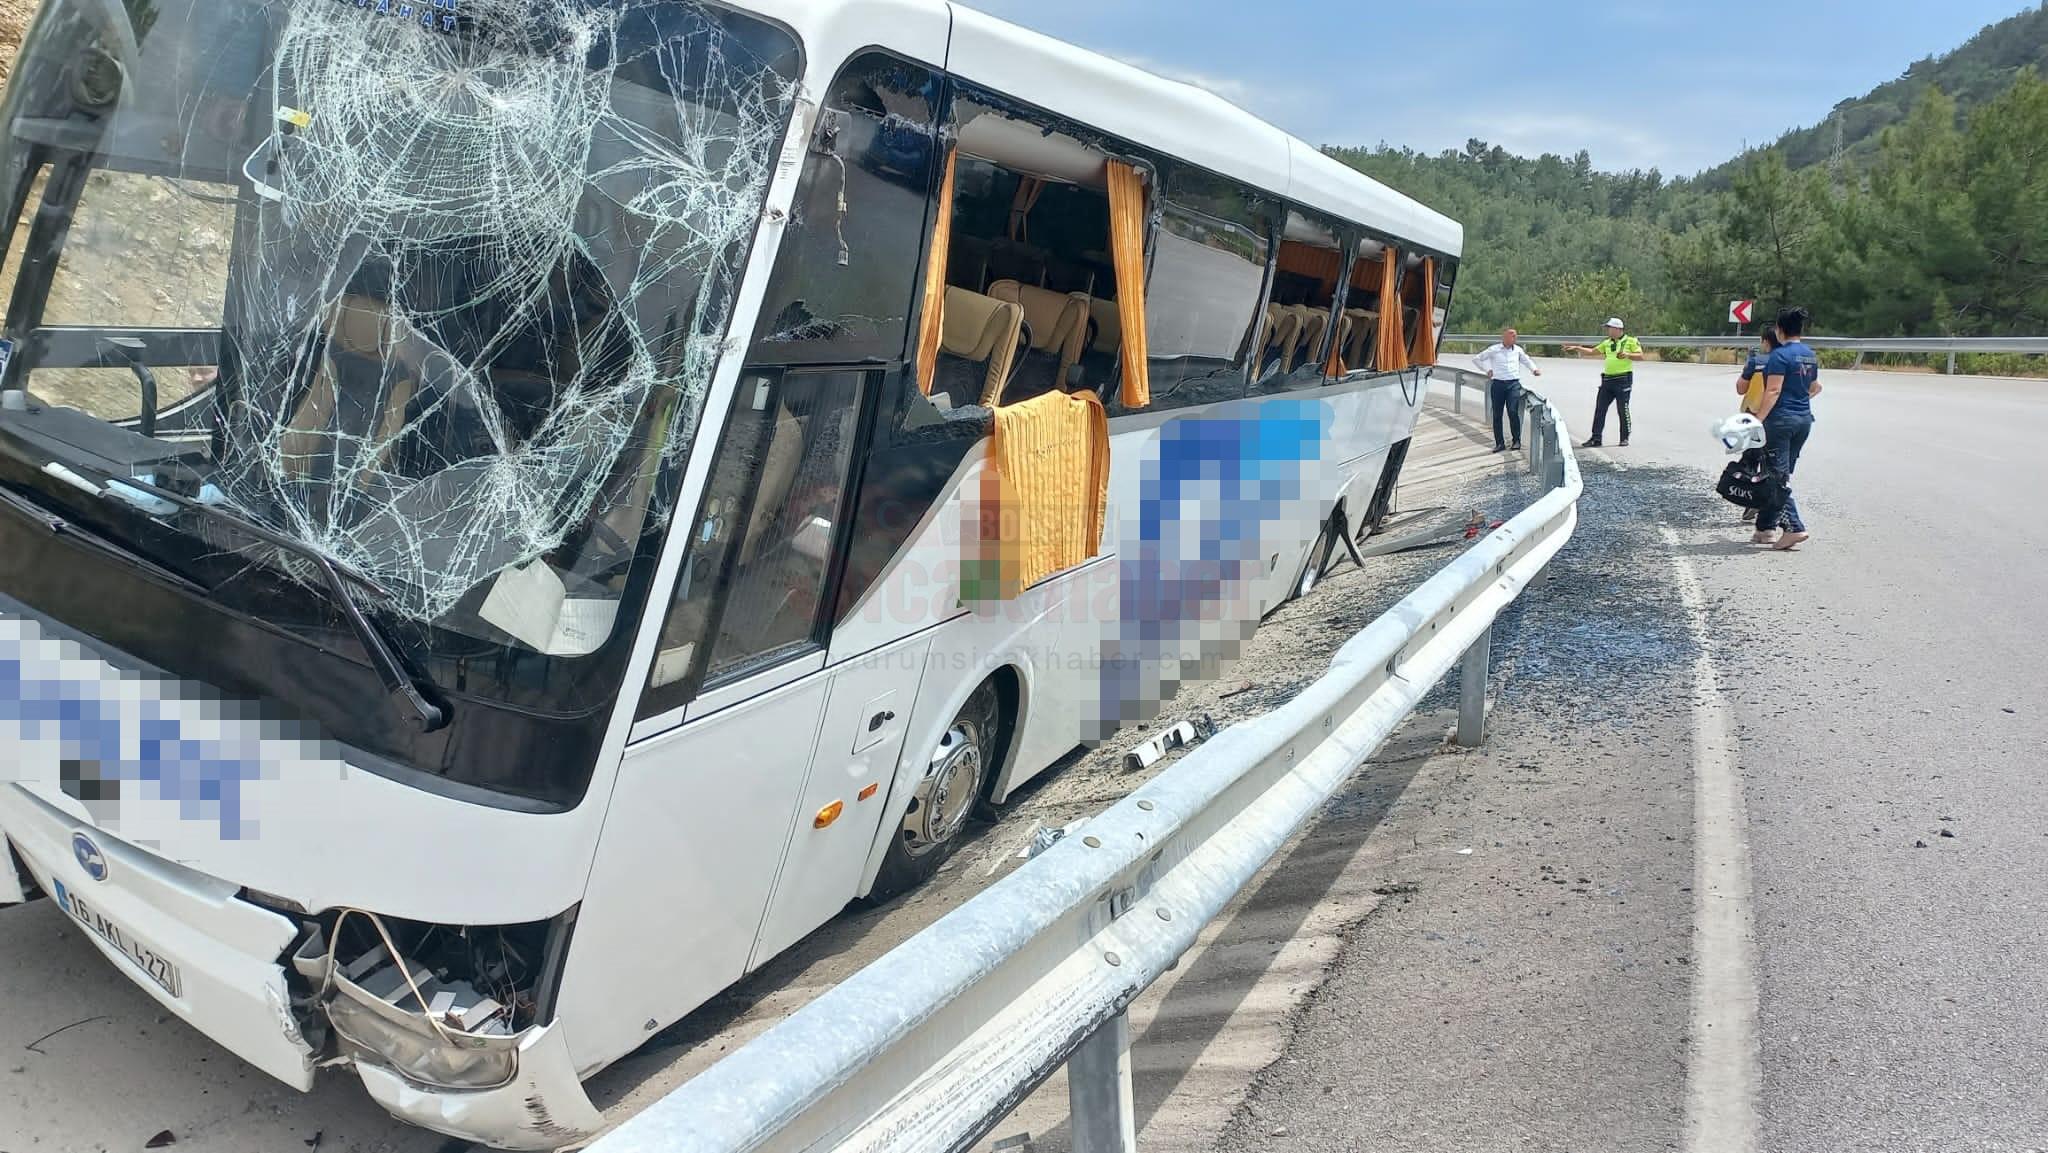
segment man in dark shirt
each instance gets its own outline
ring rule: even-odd
[[[1812,399],[1821,393],[1817,355],[1802,341],[1809,314],[1802,308],[1787,308],[1778,317],[1777,328],[1782,344],[1769,356],[1764,369],[1765,383],[1759,414],[1767,433],[1766,454],[1770,467],[1785,480],[1778,500],[1760,510],[1754,543],[1771,544],[1779,551],[1790,551],[1810,538],[1792,493],[1791,479],[1813,424]]]

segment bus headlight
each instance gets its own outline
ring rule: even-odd
[[[328,1001],[327,1014],[336,1034],[349,1056],[386,1066],[410,1080],[430,1087],[458,1090],[482,1090],[500,1087],[513,1079],[517,1069],[517,1035],[472,1035],[452,1030],[438,1031],[422,1015],[409,1013],[354,990],[349,982],[337,979],[335,995]]]

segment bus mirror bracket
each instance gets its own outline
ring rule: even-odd
[[[827,108],[820,111],[812,136],[811,151],[819,155],[836,156],[847,122],[847,112],[839,109]]]

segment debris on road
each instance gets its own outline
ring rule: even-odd
[[[110,1019],[105,1015],[97,1015],[73,1022],[43,1035],[28,1043],[24,1048],[28,1051],[47,1056],[47,1052],[37,1047],[42,1043],[70,1030],[87,1024]]]
[[[1086,824],[1088,818],[1083,817],[1064,826],[1036,828],[1030,840],[1015,854],[1018,860],[1029,860],[1044,852],[1066,836]]]
[[[1125,754],[1124,766],[1129,772],[1148,768],[1164,757],[1171,750],[1195,745],[1214,734],[1215,724],[1206,714],[1198,718],[1177,722],[1156,735],[1138,744]]]
[[[158,1132],[145,1143],[144,1149],[157,1149],[176,1144],[177,1139],[171,1130],[166,1129]]]

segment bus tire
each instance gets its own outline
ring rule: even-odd
[[[947,726],[925,760],[926,771],[882,861],[868,900],[880,903],[909,891],[932,877],[964,839],[964,833],[993,776],[1001,751],[1003,714],[1001,698],[993,679],[979,684]]]

